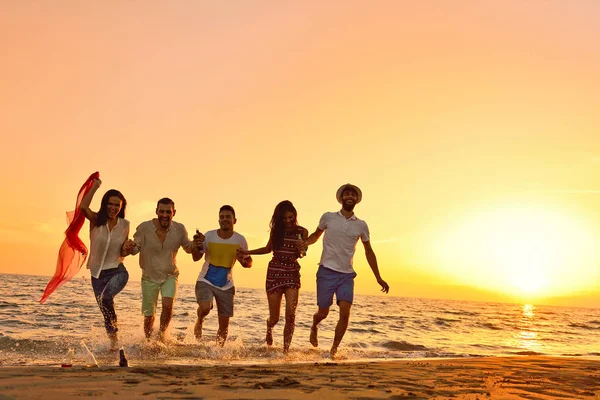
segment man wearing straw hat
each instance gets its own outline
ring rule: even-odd
[[[359,237],[364,247],[367,261],[384,293],[389,293],[389,286],[380,276],[376,257],[371,245],[369,231],[366,222],[357,218],[353,211],[355,206],[362,200],[362,191],[356,186],[348,183],[343,185],[337,190],[336,197],[338,202],[342,204],[342,209],[337,212],[328,212],[323,215],[316,230],[306,240],[305,247],[315,243],[324,232],[323,249],[317,275],[317,299],[318,311],[314,314],[310,337],[310,342],[313,346],[318,347],[318,324],[327,317],[335,294],[339,310],[339,318],[335,331],[335,335],[330,354],[334,357],[348,326],[351,306],[353,302],[354,286],[354,279],[357,275],[353,268],[353,258]]]

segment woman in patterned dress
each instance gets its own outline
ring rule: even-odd
[[[270,237],[266,246],[258,249],[246,251],[239,250],[242,254],[257,255],[268,254],[273,252],[273,256],[268,265],[266,280],[266,289],[269,306],[269,317],[267,321],[266,343],[270,347],[273,342],[272,329],[279,322],[282,298],[285,294],[286,304],[283,351],[288,353],[295,326],[295,314],[298,301],[300,285],[300,266],[297,260],[301,256],[299,248],[300,243],[308,238],[308,231],[297,224],[297,211],[290,201],[286,200],[279,203],[274,210],[270,225]]]

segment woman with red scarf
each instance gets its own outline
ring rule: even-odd
[[[81,211],[90,222],[90,251],[86,268],[90,269],[92,285],[96,299],[104,318],[104,323],[108,336],[111,341],[111,349],[116,349],[118,344],[117,331],[117,318],[114,307],[114,298],[126,285],[129,275],[123,263],[123,259],[128,253],[123,250],[123,245],[128,239],[130,224],[128,220],[124,219],[127,202],[122,193],[114,189],[107,191],[102,198],[100,209],[96,212],[92,211],[89,207],[95,193],[101,184],[100,179],[94,179],[92,187],[84,196],[79,207]]]

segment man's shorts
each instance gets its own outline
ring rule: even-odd
[[[354,284],[354,279],[357,275],[356,272],[348,273],[343,273],[335,271],[320,265],[316,275],[317,291],[317,305],[321,308],[329,308],[333,303],[333,296],[335,293],[337,304],[342,300],[353,304]]]
[[[142,292],[142,314],[145,316],[152,316],[155,314],[158,300],[158,295],[160,291],[162,298],[175,298],[177,290],[177,283],[178,277],[172,276],[162,283],[158,283],[148,280],[143,277],[141,282]]]
[[[202,302],[211,302],[211,309],[212,307],[213,298],[216,299],[218,314],[220,316],[229,317],[233,317],[233,308],[235,291],[235,287],[224,290],[218,288],[203,281],[196,281],[195,293],[198,304]]]

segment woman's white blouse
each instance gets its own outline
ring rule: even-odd
[[[96,227],[90,231],[90,248],[87,266],[93,277],[98,278],[102,270],[106,270],[116,268],[123,260],[121,253],[122,246],[128,236],[130,224],[126,219],[118,218],[116,226],[111,230],[109,230],[108,221],[105,225]]]

